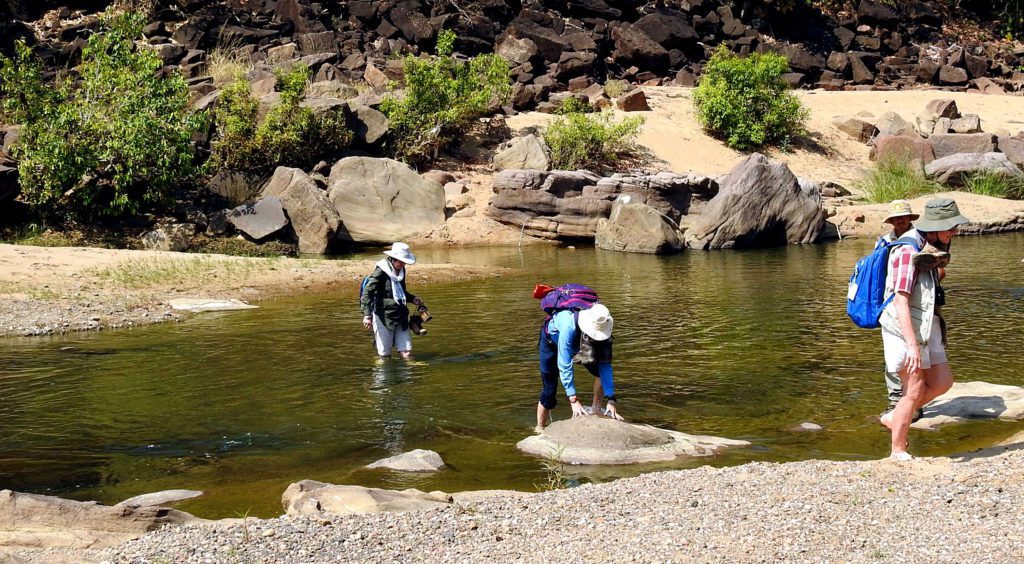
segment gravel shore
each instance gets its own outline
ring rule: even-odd
[[[337,517],[327,522],[286,516],[264,520],[249,519],[243,524],[181,527],[161,530],[120,546],[75,556],[101,562],[364,562],[591,561],[690,562],[694,561],[899,562],[1006,562],[1024,559],[1024,487],[1024,447],[1015,444],[950,458],[919,459],[904,464],[889,461],[758,463],[720,469],[712,467],[657,473],[606,483],[523,496],[504,496],[427,512]]]

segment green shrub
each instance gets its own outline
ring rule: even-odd
[[[578,98],[574,97],[569,97],[564,100],[561,106],[557,109],[556,113],[564,115],[575,113],[591,113],[593,110],[589,103]]]
[[[799,101],[790,91],[782,76],[788,69],[786,57],[771,53],[756,53],[746,57],[738,57],[723,46],[714,53],[704,70],[694,96],[698,120],[708,133],[725,141],[727,145],[739,150],[746,150],[768,145],[786,145],[795,137],[804,133],[803,124],[808,114]]]
[[[1019,200],[1024,198],[1024,182],[1021,178],[988,171],[981,171],[964,178],[965,190],[969,192],[998,198]]]
[[[134,213],[165,202],[171,189],[190,180],[197,171],[191,138],[206,126],[206,114],[192,112],[188,106],[190,94],[182,75],[174,73],[162,78],[156,74],[163,64],[154,51],[136,48],[133,40],[140,36],[144,20],[139,14],[130,12],[104,17],[104,30],[91,36],[82,53],[82,61],[76,72],[81,79],[43,84],[40,66],[23,43],[18,45],[14,59],[0,58],[0,94],[7,119],[24,124],[19,144],[15,148],[23,197],[43,216],[115,216]]]
[[[856,183],[857,187],[863,191],[865,196],[869,201],[879,203],[887,203],[897,199],[909,199],[941,190],[940,186],[934,182],[927,179],[920,168],[912,166],[910,162],[902,159],[887,159],[876,163],[875,168],[867,172],[862,180]]]
[[[511,91],[508,64],[499,56],[492,54],[479,55],[464,63],[450,56],[455,36],[450,30],[442,30],[437,41],[437,56],[425,58],[409,56],[404,59],[404,94],[393,93],[385,98],[379,109],[389,118],[390,128],[387,146],[390,153],[397,158],[412,161],[428,161],[436,157],[437,152],[465,133],[477,118],[488,115],[509,98]]]
[[[612,113],[608,111],[595,114],[571,113],[558,119],[546,128],[543,133],[544,139],[551,151],[552,165],[560,169],[596,169],[614,166],[620,160],[635,153],[635,140],[644,121],[644,116],[628,117],[617,123],[612,120]]]
[[[344,115],[340,109],[326,111],[318,116],[310,109],[301,105],[310,72],[305,65],[297,65],[285,70],[274,70],[281,102],[269,111],[262,122],[258,122],[259,103],[252,94],[247,80],[241,75],[223,89],[215,114],[217,133],[212,145],[213,156],[209,169],[225,168],[258,175],[271,172],[279,165],[302,167],[311,166],[323,158],[335,155],[347,147],[351,140],[351,132],[346,128]]]

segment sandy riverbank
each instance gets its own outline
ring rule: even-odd
[[[35,335],[138,325],[184,318],[187,314],[171,309],[167,300],[178,298],[238,299],[249,302],[284,296],[313,294],[356,288],[359,282],[373,267],[373,260],[333,260],[278,258],[246,258],[221,255],[102,249],[78,247],[38,247],[0,244],[0,336]],[[410,285],[501,275],[501,270],[477,265],[418,264],[409,269]]]

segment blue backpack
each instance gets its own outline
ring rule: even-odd
[[[909,245],[916,251],[920,250],[916,238],[902,238],[892,242],[880,242],[872,252],[858,261],[849,282],[847,300],[847,314],[859,328],[878,328],[881,314],[892,298],[884,299],[888,259],[891,248],[903,245]]]
[[[365,289],[372,277],[372,275],[366,275],[362,280],[359,291],[359,304],[362,305],[362,299],[365,293]],[[372,308],[372,303],[371,306]]]

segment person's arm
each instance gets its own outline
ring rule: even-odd
[[[376,295],[380,288],[381,280],[379,275],[384,273],[379,268],[375,268],[368,281],[363,289],[363,293],[360,300],[360,308],[363,315],[363,323],[364,327],[369,328],[372,322],[371,317],[374,303],[376,302]]]
[[[575,317],[571,311],[566,311],[556,314],[552,321],[556,330],[557,365],[559,370],[559,377],[570,403],[574,417],[587,414],[578,398],[574,383],[573,357],[575,353],[573,346],[578,330]]]
[[[604,397],[609,398],[606,405],[605,415],[620,420],[624,419],[617,413],[617,401],[615,398],[615,391],[613,377],[612,362],[600,362],[598,365],[598,373]]]
[[[903,292],[898,292],[894,298],[898,323],[907,349],[904,367],[906,370],[907,374],[913,374],[919,371],[921,366],[920,350],[918,346],[917,336],[914,330],[909,306],[910,298],[910,294]]]

